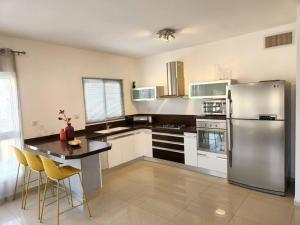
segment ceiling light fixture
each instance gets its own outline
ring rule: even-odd
[[[166,29],[159,30],[157,33],[159,39],[163,39],[168,41],[170,38],[171,36],[174,40],[175,39],[175,35],[174,35],[176,31],[175,29],[168,28],[164,28]]]

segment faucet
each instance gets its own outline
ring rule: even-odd
[[[107,123],[109,122],[106,120],[105,119],[106,125],[106,129],[108,130],[109,129],[111,125]]]

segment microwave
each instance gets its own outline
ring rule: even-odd
[[[212,100],[204,100],[203,105],[203,113],[207,115],[226,115],[226,99],[214,99]]]

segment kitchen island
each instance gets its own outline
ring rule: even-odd
[[[99,139],[90,139],[85,136],[76,137],[76,139],[80,140],[81,144],[77,146],[72,146],[67,143],[67,141],[58,141],[57,136],[52,138],[25,140],[25,149],[33,152],[38,155],[46,155],[53,160],[64,164],[72,166],[81,170],[82,176],[83,186],[85,191],[89,197],[102,187],[101,161],[99,159],[99,153],[110,150],[112,146],[110,143],[103,142]],[[75,178],[71,179],[73,191],[79,194],[81,191],[80,187],[79,180]]]

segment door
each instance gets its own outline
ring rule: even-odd
[[[226,131],[221,129],[210,129],[200,128],[198,129],[197,130],[197,149],[201,151],[213,152],[215,153],[226,154],[226,147],[225,149],[226,143]]]
[[[229,131],[232,136],[229,146],[228,154],[229,161],[228,165],[229,181],[233,181],[238,183],[269,190],[281,192],[285,192],[285,133],[284,129],[285,125],[285,121],[243,120],[234,120],[233,118]]]
[[[284,120],[284,113],[285,105],[284,107],[285,85],[285,81],[275,81],[273,82],[262,82],[258,83],[242,84],[232,85],[228,87],[229,92],[228,94],[231,100],[230,105],[232,115],[231,116],[232,118],[249,119],[259,119],[259,115],[275,115],[277,120]],[[229,118],[229,115],[226,116]]]

